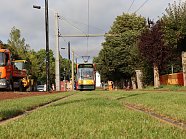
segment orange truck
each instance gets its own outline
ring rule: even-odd
[[[27,61],[25,60],[16,60],[12,61],[12,58],[10,50],[6,49],[0,49],[0,90],[6,90],[13,91],[17,90],[22,91],[32,91],[33,85],[33,79],[32,81],[30,74],[29,76],[26,69],[26,65]]]

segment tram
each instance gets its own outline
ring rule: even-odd
[[[85,63],[83,64],[77,64],[76,67],[76,90],[81,90],[79,91],[88,90],[95,90],[96,86],[96,73],[95,64]]]

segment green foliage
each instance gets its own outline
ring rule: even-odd
[[[166,10],[166,12],[162,18],[162,19],[164,26],[163,30],[164,32],[164,38],[166,45],[170,47],[172,49],[172,53],[173,55],[170,60],[170,62],[166,65],[169,66],[174,65],[176,71],[181,71],[182,67],[181,62],[181,53],[182,51],[186,51],[186,2],[181,2],[181,1],[177,4],[175,1],[173,4],[169,4],[169,6]]]
[[[21,38],[21,31],[18,29],[14,27],[13,27],[10,34],[10,39],[8,41],[8,47],[12,53],[14,59],[27,59],[27,52],[28,48],[29,48],[31,47],[27,44],[25,44],[25,39],[23,38]]]
[[[178,42],[182,42],[185,41],[186,31],[186,2],[182,2],[180,1],[178,5],[175,1],[173,5],[169,4],[169,6],[166,10],[166,13],[162,18],[164,22],[165,28],[164,27],[165,36],[167,44],[171,45],[173,47],[178,48]],[[182,45],[180,49],[183,50],[185,50],[185,47]]]
[[[65,80],[71,80],[69,79],[71,76],[71,64],[72,62],[67,59],[65,59],[60,56],[60,66],[61,80],[67,79]]]
[[[154,79],[153,68],[153,64],[152,63],[148,63],[144,61],[142,65],[142,68],[141,68],[143,75],[142,81],[144,86],[153,85]]]
[[[45,49],[41,49],[36,53],[38,68],[39,72],[37,73],[38,81],[39,82],[41,83],[39,84],[44,84],[46,81],[46,51]],[[53,83],[55,83],[55,60],[54,55],[52,50],[49,51],[50,63],[50,81],[51,85]]]
[[[30,69],[30,70],[29,74],[33,76],[31,77],[37,79],[38,77],[38,75],[40,71],[39,72],[39,68],[38,64],[39,66],[38,62],[39,63],[38,59],[36,55],[36,52],[33,50],[31,50],[29,51],[27,57],[28,55],[28,62],[30,62],[26,65],[29,66],[26,68]]]
[[[45,49],[41,49],[37,52],[33,51],[35,50],[30,50],[30,46],[29,45],[25,43],[25,39],[21,37],[21,31],[15,27],[13,27],[10,34],[10,39],[8,39],[8,44],[3,44],[2,40],[0,43],[1,47],[4,47],[10,49],[13,59],[17,59],[16,60],[20,59],[24,59],[28,61],[29,63],[27,69],[29,71],[28,73],[32,75],[32,78],[37,79],[38,82],[42,84],[45,84],[46,80],[46,58],[45,60],[46,55],[46,51]],[[55,83],[55,60],[54,55],[52,50],[49,51],[50,63],[50,83],[53,84]],[[64,59],[61,56],[60,58],[60,72],[62,73],[64,72],[64,68],[66,69],[66,73],[70,68],[68,60]],[[66,75],[68,75],[67,72]]]
[[[4,46],[2,41],[0,39],[0,48],[3,48]]]
[[[103,45],[103,49],[99,53],[98,57],[94,58],[94,62],[97,63],[97,69],[100,73],[104,81],[108,80],[112,80],[117,81],[124,79],[130,79],[130,78],[134,73],[135,69],[140,67],[141,63],[141,61],[139,57],[139,53],[137,48],[136,41],[141,32],[146,28],[146,22],[144,18],[136,15],[134,14],[124,14],[122,15],[117,17],[113,24],[113,25],[108,33],[109,34],[111,34],[111,36],[106,36],[105,41],[102,45]]]

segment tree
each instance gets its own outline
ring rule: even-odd
[[[162,23],[163,22],[159,21],[157,23],[153,25],[150,29],[146,29],[141,35],[139,39],[139,41],[138,45],[140,52],[141,55],[144,59],[146,61],[151,65],[153,64],[154,72],[154,87],[159,87],[160,84],[159,79],[159,67],[160,69],[162,65],[167,62],[170,57],[172,56],[171,53],[170,47],[166,46],[163,39],[164,35],[162,29]]]
[[[25,59],[29,58],[27,56],[27,48],[31,48],[30,47],[29,45],[25,43],[25,39],[23,38],[21,38],[21,31],[15,27],[13,27],[10,34],[10,39],[8,39],[8,47],[12,53],[13,57],[13,58],[18,59]]]
[[[72,62],[67,59],[63,58],[62,57],[60,54],[60,66],[61,80],[64,80],[65,79],[70,81],[69,77],[70,79],[71,76],[71,66],[68,65],[70,64],[71,65]]]
[[[39,72],[37,74],[38,82],[41,84],[45,84],[46,82],[46,51],[45,49],[41,49],[36,53],[38,68],[39,68]],[[50,63],[50,81],[51,85],[53,83],[55,83],[55,60],[54,55],[52,50],[49,51]]]
[[[39,76],[38,76],[40,72],[39,63],[37,56],[37,54],[34,50],[30,50],[28,53],[28,61],[30,65],[28,65],[29,67],[28,68],[30,69],[30,73],[28,73],[32,75],[32,78],[37,79],[38,79]]]
[[[3,48],[4,46],[3,42],[0,40],[0,48]]]
[[[175,1],[173,4],[169,4],[169,7],[165,10],[166,12],[162,18],[162,19],[164,23],[164,27],[165,39],[166,43],[174,47],[178,48],[178,43],[181,42],[185,42],[186,30],[186,2],[181,2],[181,0],[177,6],[177,4]],[[185,50],[186,48],[182,45],[180,49],[181,50]]]
[[[182,69],[181,60],[181,53],[182,51],[186,51],[186,12],[186,2],[181,2],[181,1],[177,4],[175,1],[173,4],[169,4],[168,8],[167,8],[165,13],[163,17],[162,16],[162,20],[164,24],[163,30],[164,34],[164,38],[166,45],[170,47],[172,49],[172,53],[173,55],[169,64],[167,65],[172,65],[178,68],[174,69],[178,72]]]
[[[135,69],[140,67],[141,63],[141,61],[139,57],[139,54],[136,41],[141,32],[147,27],[146,22],[144,18],[135,14],[127,14],[123,13],[123,15],[117,17],[112,26],[108,34],[112,34],[110,36],[106,36],[105,41],[106,42],[102,43],[103,47],[98,56],[94,58],[94,62],[98,63],[97,68],[104,80],[109,80],[118,81],[126,79],[130,79],[133,75],[135,71]]]

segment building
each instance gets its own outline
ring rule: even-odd
[[[101,87],[101,78],[99,73],[97,71],[96,73],[96,87]]]

